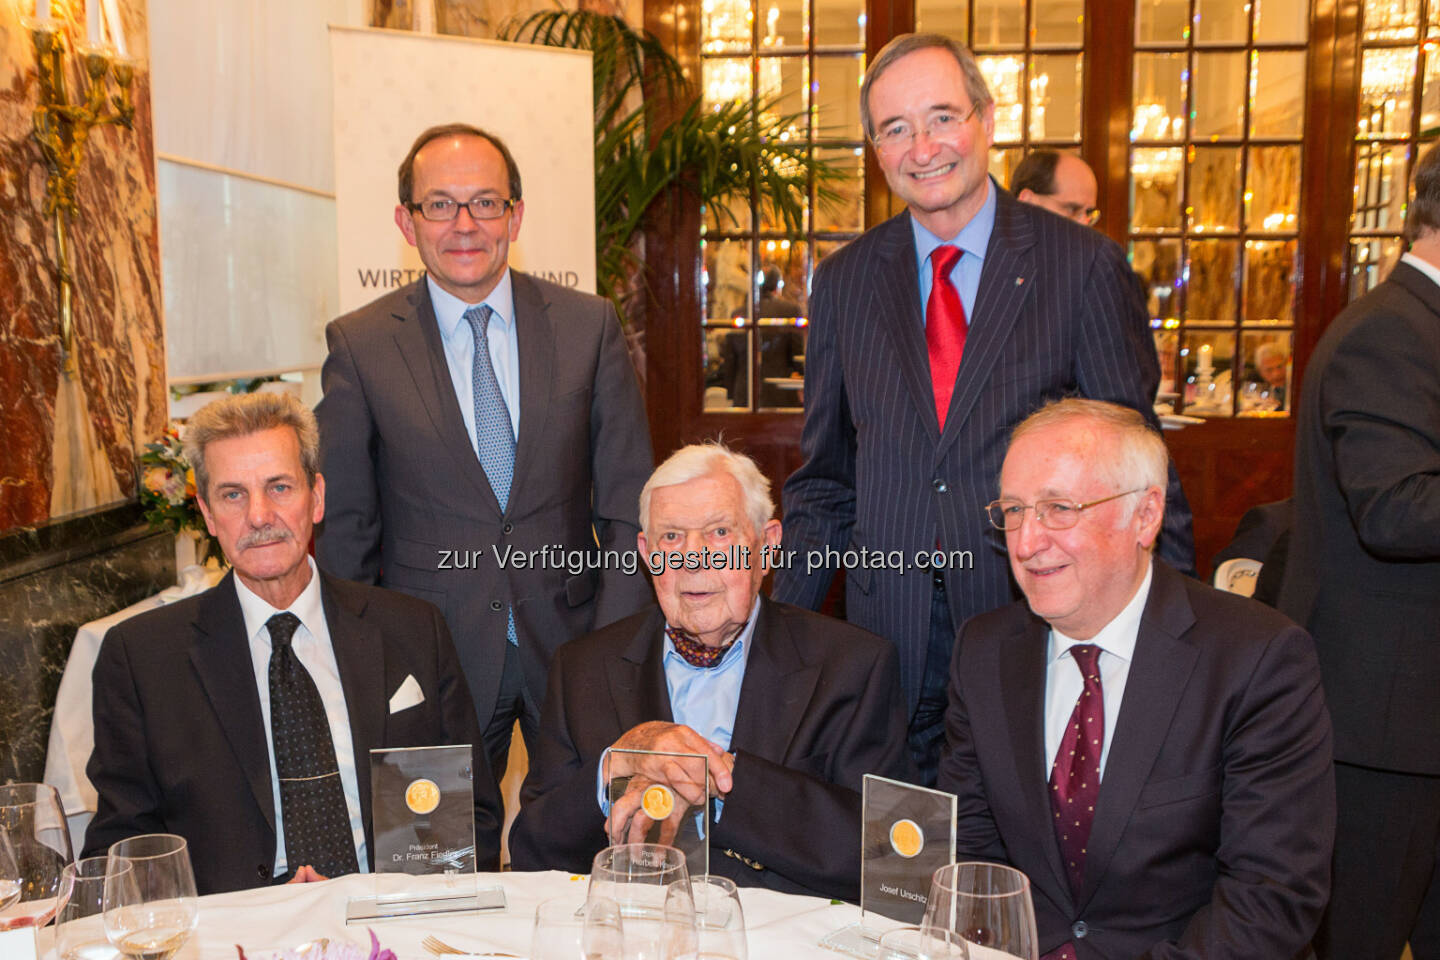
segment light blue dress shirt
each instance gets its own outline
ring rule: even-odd
[[[985,256],[994,224],[997,199],[996,188],[988,176],[986,182],[987,196],[981,208],[954,238],[938,238],[911,216],[915,245],[923,323],[925,310],[933,283],[933,269],[928,259],[938,246],[947,244],[959,247],[964,253],[949,275],[961,298],[968,321],[972,318]]]
[[[719,663],[712,667],[694,667],[678,654],[668,634],[663,634],[664,649],[662,659],[672,716],[675,723],[687,726],[725,751],[729,752],[749,652],[759,609],[758,595],[751,609],[749,620]],[[604,780],[605,761],[602,755],[597,778],[598,796],[602,812],[608,816],[609,806]],[[719,819],[723,801],[717,799],[715,820]]]
[[[445,352],[447,364],[471,446],[478,457],[473,391],[473,365],[474,333],[463,315],[471,305],[442,290],[428,274],[426,280]],[[493,310],[486,329],[491,361],[503,397],[508,409],[515,438],[519,438],[519,363],[511,275],[508,267],[495,287],[483,302]]]

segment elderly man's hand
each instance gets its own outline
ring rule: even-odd
[[[647,842],[647,837],[652,823],[657,822],[643,809],[645,792],[656,783],[642,775],[631,777],[624,794],[612,804],[610,814],[606,822],[606,833],[612,845]],[[676,796],[670,812],[660,823],[660,832],[655,842],[664,845],[673,845],[691,805]]]
[[[707,760],[707,783],[702,783],[695,775],[695,771],[672,758],[655,757],[611,756],[611,776],[643,777],[669,786],[691,806],[705,803],[707,784],[710,793],[723,797],[733,788],[732,772],[735,758],[687,726],[659,721],[651,721],[634,726],[611,745],[611,750],[624,750],[703,755]]]

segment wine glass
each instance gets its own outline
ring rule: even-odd
[[[942,867],[934,873],[920,932],[933,940],[948,939],[954,935],[965,941],[970,960],[997,960],[1001,958],[1038,959],[1036,927],[1028,877],[1020,871],[1000,864],[965,862]]]
[[[675,848],[657,844],[627,844],[609,847],[597,854],[593,862],[588,896],[614,900],[622,917],[625,960],[664,960],[674,952],[676,941],[694,936],[694,906],[689,894],[689,876],[684,854]],[[670,888],[682,882],[684,893],[669,903]]]
[[[688,881],[678,881],[667,891],[666,916],[672,927],[670,958],[677,960],[748,960],[748,948],[744,916],[735,882],[727,878],[712,875]],[[694,935],[690,936],[686,927],[693,912]]]
[[[108,856],[96,856],[77,861],[63,868],[71,885],[71,894],[57,915],[56,954],[59,960],[113,960],[118,953],[109,941],[105,932],[103,895],[107,870]]]
[[[134,837],[112,844],[109,850],[103,894],[104,926],[110,942],[123,954],[136,960],[167,960],[184,944],[198,923],[198,907],[194,877],[185,838],[171,834],[148,834]]]
[[[953,933],[944,936],[933,930],[928,931],[918,927],[908,926],[888,931],[880,937],[877,960],[968,960],[969,954],[965,941]]]
[[[561,896],[543,901],[537,906],[531,941],[530,960],[621,960],[623,951],[623,927],[619,909],[613,900],[597,896],[589,898],[578,910],[574,898]]]
[[[73,859],[68,831],[57,791],[52,786],[36,783],[0,785],[0,930],[31,926],[39,927],[50,921],[69,894],[63,868]]]

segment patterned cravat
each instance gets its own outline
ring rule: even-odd
[[[677,653],[689,664],[698,668],[710,668],[716,666],[734,644],[734,640],[718,648],[705,645],[683,631],[667,624],[665,630]]]
[[[1082,675],[1084,685],[1070,718],[1056,756],[1050,779],[1051,799],[1057,837],[1073,895],[1078,897],[1082,888],[1086,855],[1100,783],[1100,760],[1104,737],[1104,719],[1103,696],[1098,666],[1099,646],[1078,644],[1070,647],[1070,653]]]
[[[308,864],[327,878],[358,872],[353,835],[324,704],[312,677],[294,653],[290,642],[301,621],[289,611],[273,615],[266,623],[273,645],[268,667],[272,740],[279,783],[287,865],[290,873]]]
[[[488,324],[493,308],[482,304],[469,307],[463,315],[473,331],[472,386],[475,426],[479,459],[502,510],[506,510],[514,469],[516,441],[509,412],[491,361],[488,339]],[[518,644],[513,608],[507,611],[507,640],[512,644]]]
[[[949,245],[941,245],[932,252],[930,259],[933,271],[933,280],[926,310],[926,338],[939,427],[943,430],[965,344],[968,326],[963,303],[949,276],[963,254],[959,248]]]

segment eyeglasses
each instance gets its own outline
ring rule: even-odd
[[[927,117],[923,129],[930,140],[942,140],[953,139],[981,105],[975,102],[963,115],[950,111],[938,111]],[[893,121],[874,135],[873,140],[877,152],[890,153],[903,151],[912,145],[918,133],[909,121],[901,119]]]
[[[426,200],[419,203],[411,202],[405,205],[413,212],[419,212],[427,221],[444,222],[452,221],[457,218],[460,208],[465,207],[473,219],[478,221],[499,219],[512,209],[516,203],[515,199],[481,196],[472,199],[466,203],[447,198],[438,198]]]
[[[986,515],[994,528],[1004,531],[1013,531],[1021,528],[1025,511],[1033,509],[1040,524],[1050,529],[1067,529],[1075,526],[1084,510],[1131,494],[1143,492],[1146,488],[1141,487],[1085,503],[1079,503],[1065,499],[1048,499],[1029,505],[1013,499],[998,499],[985,506]]]

